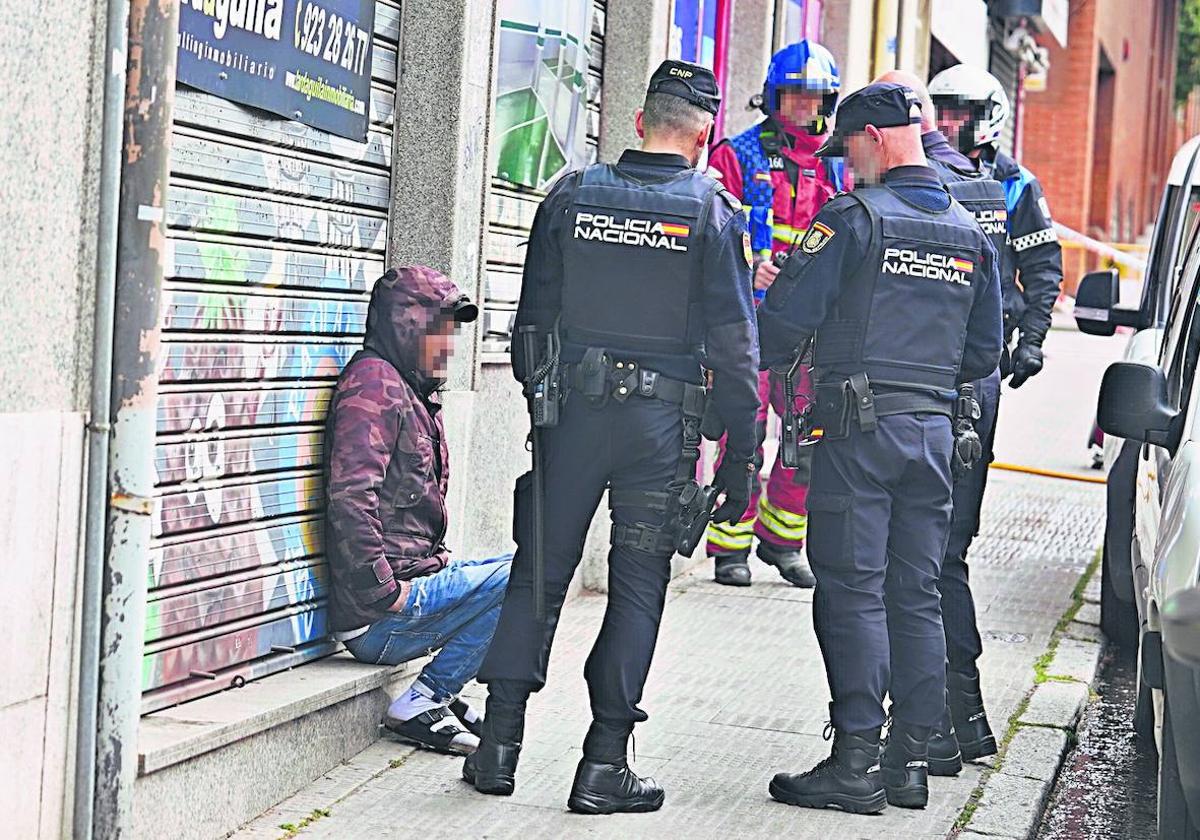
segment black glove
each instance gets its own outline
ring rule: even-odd
[[[737,458],[727,451],[716,473],[715,483],[724,490],[724,501],[712,514],[712,523],[735,523],[741,520],[750,502],[753,481],[756,477],[756,467],[753,459]]]
[[[710,398],[706,403],[700,426],[700,433],[705,439],[716,442],[725,434],[726,426],[715,406],[715,401]]]
[[[1011,364],[1012,374],[1008,384],[1013,388],[1018,388],[1025,383],[1028,379],[1041,371],[1043,366],[1043,353],[1039,346],[1021,341],[1013,352]]]

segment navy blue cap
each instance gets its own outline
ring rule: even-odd
[[[652,75],[649,82],[647,93],[663,93],[677,96],[715,116],[719,109],[721,98],[719,87],[712,71],[700,65],[678,60],[664,60]]]
[[[845,155],[845,141],[853,133],[863,131],[868,124],[879,128],[896,127],[921,123],[921,108],[917,96],[909,87],[896,83],[874,83],[860,89],[845,97],[837,109],[834,131],[815,154],[820,157],[837,157]]]

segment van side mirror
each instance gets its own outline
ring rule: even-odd
[[[1114,268],[1088,273],[1082,278],[1075,297],[1074,314],[1078,327],[1082,332],[1093,335],[1110,336],[1114,335],[1117,325],[1112,318],[1112,312],[1119,301],[1119,280],[1118,273]]]
[[[1160,368],[1135,363],[1119,362],[1108,366],[1101,384],[1098,411],[1098,424],[1105,433],[1118,437],[1169,447],[1179,412],[1168,403],[1166,376]]]
[[[1149,321],[1139,309],[1119,308],[1119,276],[1116,268],[1087,273],[1081,280],[1075,298],[1074,315],[1079,329],[1084,333],[1112,337],[1117,327],[1123,326],[1141,329],[1149,325]]]

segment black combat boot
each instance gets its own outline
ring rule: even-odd
[[[997,746],[984,709],[978,673],[972,676],[950,670],[947,674],[947,685],[950,711],[962,759],[968,761],[996,754]]]
[[[490,693],[487,701],[479,747],[474,753],[466,758],[462,772],[463,778],[480,793],[505,796],[511,795],[515,787],[515,776],[524,730],[525,704],[502,702]]]
[[[887,806],[887,796],[879,774],[880,728],[856,733],[835,731],[831,755],[803,774],[776,774],[769,786],[770,795],[775,799],[786,804],[815,808],[838,808],[851,813],[870,814],[881,812]]]
[[[632,724],[614,725],[593,721],[583,745],[584,755],[578,767],[567,805],[572,812],[583,814],[607,814],[621,812],[647,812],[659,810],[664,802],[665,792],[650,778],[639,777],[628,767],[626,747],[632,728]]]
[[[715,567],[714,580],[718,583],[731,586],[751,586],[751,573],[748,563],[749,549],[746,550],[728,553],[714,554]]]
[[[889,730],[887,740],[880,757],[880,774],[888,803],[899,807],[912,808],[923,808],[927,806],[929,793],[928,779],[927,743],[930,731],[929,727],[916,727],[894,720]]]
[[[931,733],[928,744],[929,775],[937,777],[954,777],[963,769],[962,758],[953,723],[949,706],[947,705],[938,724]]]
[[[799,550],[782,548],[760,540],[756,552],[758,557],[767,564],[776,567],[783,578],[794,586],[802,588],[815,588],[816,580],[805,558],[803,551]]]

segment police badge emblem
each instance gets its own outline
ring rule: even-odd
[[[812,255],[820,251],[830,240],[834,236],[835,231],[826,225],[820,222],[814,222],[801,243],[801,249],[804,253]]]

